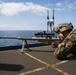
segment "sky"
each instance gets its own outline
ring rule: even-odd
[[[66,22],[70,23],[68,22],[71,22],[74,26],[75,29],[76,27],[76,0],[0,0],[0,30],[46,30],[47,28],[47,10],[49,10],[49,15],[51,20],[52,18],[52,14],[54,9],[54,17],[55,19],[54,24],[55,28],[58,24]]]

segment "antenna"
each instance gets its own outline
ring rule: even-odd
[[[47,20],[49,20],[49,10],[47,10]]]
[[[53,11],[53,15],[52,19],[54,20],[54,9]]]
[[[49,31],[49,27],[50,25],[50,30],[52,33],[54,26],[54,9],[53,11],[53,15],[51,20],[49,20],[49,10],[47,10],[47,32]]]
[[[53,12],[53,18],[52,16],[53,22],[53,29],[54,27],[54,9]]]
[[[48,23],[49,19],[49,10],[47,10],[47,33],[49,29],[49,21]]]

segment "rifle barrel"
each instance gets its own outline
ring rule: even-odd
[[[6,36],[2,37],[4,36],[0,37],[0,39],[18,39],[18,37],[4,37]]]
[[[45,38],[47,37],[42,37],[30,36],[20,36],[18,37],[0,37],[0,39],[13,39],[26,40],[43,40],[48,41],[46,40],[52,41],[56,41],[60,39],[58,38],[51,37]]]

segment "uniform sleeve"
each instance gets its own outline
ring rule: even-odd
[[[71,49],[73,45],[73,40],[70,40],[73,38],[67,38],[69,37],[65,38],[63,42],[62,42],[60,47],[55,50],[54,55],[59,59],[63,59],[67,57],[67,56],[71,51]]]

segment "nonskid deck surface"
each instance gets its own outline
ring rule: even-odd
[[[52,46],[49,45],[48,46],[44,46],[36,47],[29,48],[30,50],[31,51],[26,50],[26,47],[25,49],[25,53],[21,53],[20,50],[21,49],[12,50],[2,51],[1,49],[0,54],[0,75],[76,75],[76,57],[74,57],[71,55],[70,55],[68,60],[65,60],[61,61],[55,58],[54,54],[52,53],[54,53],[54,49],[50,47]]]

